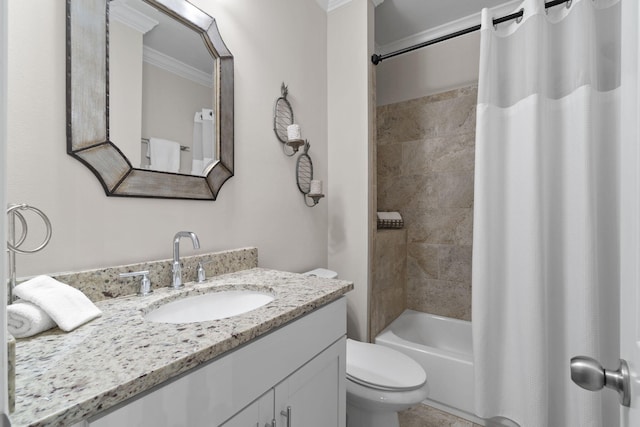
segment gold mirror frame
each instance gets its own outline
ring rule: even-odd
[[[214,109],[217,113],[217,123],[218,159],[204,177],[134,168],[129,160],[109,137],[109,60],[108,56],[109,30],[109,0],[67,0],[67,153],[81,162],[91,170],[101,183],[107,196],[210,200],[215,200],[221,187],[234,174],[234,82],[233,57],[220,36],[215,20],[206,13],[184,0],[143,0],[199,33],[214,59]]]

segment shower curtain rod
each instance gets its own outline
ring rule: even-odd
[[[371,58],[372,63],[375,65],[379,64],[383,60],[403,54],[428,46],[444,41],[460,36],[477,31],[481,29],[481,24],[461,30],[427,41],[383,55],[373,54]],[[497,25],[501,23],[516,19],[522,18],[524,14],[524,9],[520,9],[518,12],[499,18],[493,19],[493,25]],[[569,7],[572,0],[553,0],[545,3],[545,8],[553,7],[567,2]]]

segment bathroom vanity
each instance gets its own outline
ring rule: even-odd
[[[108,299],[96,303],[104,315],[70,333],[53,330],[30,339],[18,340],[16,348],[16,410],[11,416],[12,426],[32,426],[55,425],[100,427],[111,426],[306,426],[345,426],[345,360],[346,302],[343,295],[353,287],[352,283],[258,268],[217,276],[202,284],[189,283],[183,290],[155,289],[152,295],[144,297],[131,296]],[[269,293],[275,297],[272,302],[252,311],[229,318],[210,321],[175,324],[151,322],[143,317],[159,306],[183,297],[236,289],[251,289]]]

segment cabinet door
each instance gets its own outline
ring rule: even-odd
[[[271,389],[255,401],[221,425],[221,427],[263,427],[266,425],[271,425],[274,415],[274,390]]]
[[[281,427],[346,427],[346,385],[345,381],[346,355],[346,340],[342,338],[329,347],[276,386],[275,391],[275,406],[277,425]],[[288,408],[290,414],[288,419],[287,412]]]

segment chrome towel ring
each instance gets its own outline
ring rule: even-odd
[[[9,253],[9,278],[8,303],[10,304],[14,301],[13,290],[16,285],[16,277],[15,254],[32,254],[41,250],[46,247],[50,240],[52,235],[52,226],[50,221],[46,214],[41,210],[35,207],[25,204],[10,204],[7,210],[8,220],[8,234],[7,249]],[[38,215],[43,221],[46,228],[45,237],[41,244],[32,249],[21,249],[22,244],[25,242],[28,234],[28,223],[23,214],[24,211],[31,211]],[[21,232],[20,237],[16,239],[15,231],[16,225],[16,217],[21,224]]]

